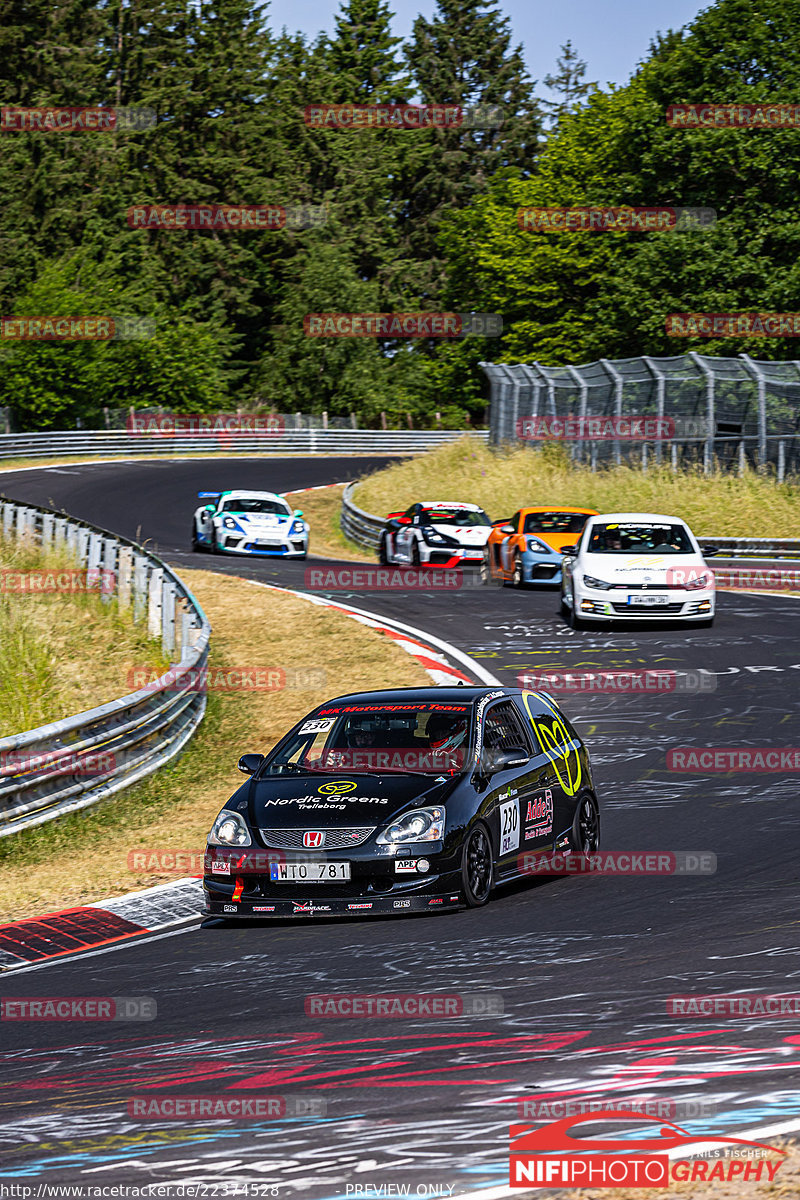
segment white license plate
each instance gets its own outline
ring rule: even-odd
[[[628,604],[632,605],[652,607],[667,605],[670,601],[669,597],[665,596],[640,594],[641,595],[628,595]]]
[[[257,540],[257,544],[264,547],[272,548],[276,548],[280,547],[282,543],[273,539],[259,538]]]
[[[351,877],[350,862],[319,862],[317,863],[274,863],[270,865],[270,878],[272,882],[283,882],[322,883],[330,881],[349,881]]]

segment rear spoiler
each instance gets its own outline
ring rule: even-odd
[[[220,492],[215,492],[201,491],[197,493],[198,498],[203,499],[211,499],[218,500],[222,493]]]
[[[395,512],[387,514],[387,520],[390,519],[399,517],[405,515],[405,511],[399,511]]]

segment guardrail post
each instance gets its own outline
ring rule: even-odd
[[[175,652],[175,621],[176,591],[175,586],[171,579],[164,578],[162,584],[161,617],[162,651],[172,662]]]
[[[742,440],[739,445],[738,458],[738,473],[740,477],[744,476],[746,468],[746,450],[744,440]]]
[[[592,472],[596,472],[597,468],[598,458],[597,443],[593,440],[590,447],[590,468]]]
[[[11,536],[14,517],[14,511],[15,505],[11,502],[6,502],[3,507],[3,537],[8,540]]]
[[[62,551],[66,545],[66,536],[67,522],[66,518],[60,517],[55,517],[54,522],[54,548],[58,551]]]
[[[91,532],[86,528],[80,525],[77,529],[77,556],[80,562],[86,563],[88,559],[89,533]]]
[[[141,623],[145,618],[147,610],[148,590],[148,580],[147,559],[142,555],[134,554],[133,586],[133,614],[135,623]]]
[[[76,560],[78,559],[78,529],[80,528],[70,521],[66,522],[66,542],[67,550],[71,557]]]
[[[191,614],[185,607],[181,614],[181,620],[180,624],[181,632],[180,661],[184,660],[193,644],[195,628]]]
[[[130,608],[133,573],[133,553],[132,548],[124,545],[119,548],[118,565],[117,590],[118,606],[120,612],[125,612]]]
[[[115,538],[103,538],[103,572],[101,578],[101,597],[104,603],[109,603],[116,589],[116,575],[117,543]]]
[[[16,526],[15,533],[18,541],[23,541],[25,537],[26,526],[27,508],[23,506],[19,506],[16,511]]]
[[[677,474],[678,468],[678,448],[677,443],[673,441],[671,447],[671,469],[673,474]]]
[[[93,588],[99,583],[99,573],[101,564],[102,546],[102,539],[101,535],[91,532],[89,538],[87,560],[86,559],[87,573],[87,588]]]
[[[786,445],[784,440],[780,440],[778,444],[777,482],[783,482],[785,475],[786,453]]]
[[[54,530],[54,514],[50,513],[43,513],[42,518],[41,547],[43,551],[49,550],[52,546]]]
[[[164,574],[163,569],[155,568],[150,572],[148,595],[148,633],[151,638],[158,638],[162,636],[162,593]]]

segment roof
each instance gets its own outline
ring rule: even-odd
[[[473,511],[483,511],[479,505],[462,501],[419,501],[426,508],[441,508],[445,509],[458,508]]]
[[[674,515],[670,515],[642,512],[613,512],[598,514],[598,520],[624,522],[649,521],[654,522],[687,524],[682,518]]]
[[[548,505],[526,506],[518,510],[522,513],[537,512],[558,512],[582,514],[597,515],[597,510],[553,503]]]

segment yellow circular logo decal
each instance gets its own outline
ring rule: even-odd
[[[318,789],[318,793],[326,795],[335,795],[347,793],[356,789],[357,785],[355,782],[347,781],[336,781],[322,784]]]
[[[568,795],[575,795],[581,783],[582,773],[580,758],[578,752],[572,743],[572,739],[561,719],[554,712],[552,721],[549,717],[546,724],[532,715],[528,698],[533,693],[523,692],[523,701],[542,750],[551,761],[562,790]]]

